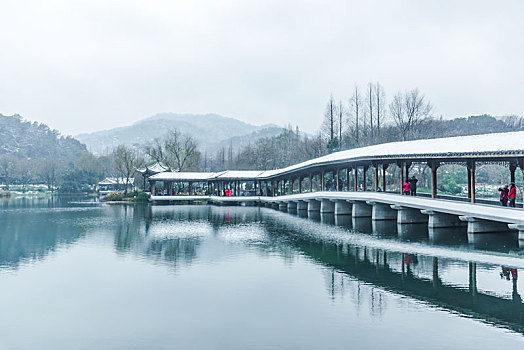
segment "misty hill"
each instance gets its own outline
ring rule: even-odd
[[[199,142],[199,147],[202,151],[206,150],[213,152],[219,147],[232,145],[236,149],[240,148],[263,137],[270,137],[279,134],[283,129],[274,125],[255,126],[236,119],[213,114],[207,114],[201,115],[187,114],[163,113],[139,121],[130,126],[120,127],[102,131],[77,135],[76,138],[87,145],[88,149],[95,153],[100,154],[108,153],[118,145],[146,144],[157,138],[162,138],[170,130],[177,129],[184,134],[190,135]]]
[[[12,154],[20,158],[38,159],[51,157],[57,159],[74,159],[87,150],[85,145],[84,145],[74,138],[61,136],[57,130],[50,129],[47,125],[41,123],[24,121],[20,115],[6,116],[0,114],[0,154]]]

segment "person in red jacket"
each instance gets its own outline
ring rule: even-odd
[[[508,203],[509,207],[515,207],[516,197],[516,188],[514,183],[511,183],[509,192],[508,197]]]

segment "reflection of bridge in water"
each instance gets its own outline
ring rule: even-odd
[[[407,253],[377,248],[340,243],[331,243],[324,241],[311,239],[311,236],[305,237],[299,223],[295,222],[289,224],[290,220],[276,220],[267,227],[270,232],[277,232],[281,235],[292,236],[291,243],[296,249],[324,266],[331,267],[339,273],[345,274],[358,280],[398,294],[405,295],[415,299],[487,322],[506,327],[524,334],[524,305],[517,289],[517,279],[512,279],[511,298],[486,290],[480,290],[477,286],[477,267],[492,269],[492,265],[479,262],[467,262],[467,272],[468,280],[461,285],[456,285],[443,281],[440,275],[440,268],[463,261]],[[333,284],[330,290],[337,290]],[[420,271],[414,271],[415,265]],[[336,283],[334,277],[331,283]],[[432,268],[427,272],[427,267]]]
[[[148,208],[146,213],[140,214],[136,217],[144,216],[146,224],[142,229],[125,231],[133,237],[129,240],[120,229],[115,237],[115,244],[122,250],[137,250],[155,260],[162,259],[175,265],[179,262],[189,263],[198,257],[198,250],[205,237],[187,235],[183,237],[154,236],[155,226],[172,221],[200,225],[207,222],[209,226],[200,226],[200,229],[209,230],[209,234],[217,235],[220,229],[226,227],[242,230],[236,224],[262,224],[267,233],[269,241],[261,250],[277,245],[281,254],[290,257],[299,252],[324,266],[332,268],[337,272],[365,283],[439,307],[497,325],[509,328],[524,334],[524,305],[517,289],[517,280],[499,282],[508,288],[507,293],[478,288],[477,277],[479,268],[483,273],[498,274],[492,261],[497,259],[489,255],[485,255],[487,262],[482,261],[484,253],[480,252],[475,256],[480,260],[468,262],[462,257],[442,257],[413,253],[408,242],[402,245],[411,253],[395,250],[399,247],[379,248],[375,246],[387,246],[383,239],[369,236],[369,230],[367,237],[380,243],[369,247],[363,244],[334,243],[315,235],[333,224],[341,224],[334,215],[314,217],[319,222],[285,214],[275,214],[256,208],[236,208],[201,206],[156,206]],[[466,279],[462,281],[447,281],[441,277],[450,266],[463,266]],[[373,229],[372,220],[359,221],[361,230]],[[405,236],[410,240],[419,233],[409,232]],[[342,221],[343,225],[352,226],[351,221]],[[344,228],[331,227],[343,233]],[[282,249],[282,243],[292,249]],[[383,226],[384,233],[389,230]],[[462,253],[454,251],[455,256]],[[335,291],[336,285],[330,288]]]
[[[338,152],[280,169],[264,171],[226,171],[215,173],[163,172],[149,177],[153,202],[206,201],[219,204],[257,204],[283,210],[295,209],[312,212],[331,213],[356,217],[369,217],[375,220],[395,220],[400,224],[423,223],[432,229],[456,227],[463,223],[467,224],[470,242],[479,239],[479,234],[498,232],[508,234],[512,229],[524,246],[524,218],[521,210],[479,204],[476,195],[476,171],[480,164],[498,164],[508,167],[510,182],[515,183],[518,168],[524,180],[524,150],[522,140],[524,132],[505,133],[387,143]],[[438,169],[444,164],[458,164],[464,166],[467,173],[467,198],[451,200],[449,196],[443,197],[439,194]],[[409,175],[415,165],[417,169],[426,167],[431,171],[430,194],[425,198],[395,195],[391,192],[402,193],[403,184],[410,181]],[[188,192],[176,193],[173,186],[187,183]],[[201,190],[199,196],[193,189],[197,183]]]
[[[287,214],[273,212],[266,209],[201,206],[120,206],[97,210],[71,210],[71,221],[67,210],[60,221],[51,220],[47,226],[37,226],[31,221],[24,220],[22,215],[11,216],[7,222],[10,230],[2,235],[0,258],[4,265],[12,265],[33,257],[42,257],[56,249],[56,245],[73,243],[87,231],[78,217],[88,220],[100,220],[100,214],[107,217],[104,222],[113,223],[108,228],[114,235],[114,246],[118,254],[139,254],[151,261],[164,262],[173,267],[182,268],[192,263],[199,258],[199,251],[209,237],[219,237],[224,229],[238,230],[241,234],[246,226],[255,225],[265,231],[266,242],[256,246],[257,252],[277,248],[280,255],[292,262],[297,253],[305,256],[335,272],[373,286],[402,295],[467,316],[524,333],[524,307],[518,289],[517,280],[510,277],[513,281],[497,280],[501,265],[512,266],[512,262],[522,260],[506,254],[490,254],[472,249],[465,251],[428,244],[405,243],[400,240],[382,239],[376,232],[381,231],[386,237],[392,226],[379,228],[370,218],[359,222],[347,217],[345,221],[333,215],[318,215],[317,221]],[[486,276],[487,272],[503,285],[487,286],[479,282],[478,276]],[[50,217],[46,210],[42,210],[41,215],[34,218],[43,222]],[[449,271],[464,270],[453,276],[462,276],[462,280],[450,276]],[[411,232],[404,237],[411,241],[419,233]],[[333,278],[330,288],[335,294],[337,289]],[[354,226],[366,234],[347,229]],[[339,238],[358,238],[353,241]],[[322,234],[328,232],[336,234],[331,236]],[[514,265],[521,268],[523,263]],[[347,226],[337,227],[332,224]],[[49,232],[43,235],[39,232]]]

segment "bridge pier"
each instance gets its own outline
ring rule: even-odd
[[[422,213],[421,213],[420,209],[410,208],[411,207],[406,207],[399,205],[391,205],[391,208],[397,210],[397,224],[413,224],[428,223],[428,216]]]
[[[336,200],[335,203],[335,211],[334,209],[335,215],[351,215],[352,213],[352,204],[348,202],[345,200]]]
[[[355,218],[367,218],[372,217],[372,207],[365,202],[361,201],[352,201],[352,217]]]
[[[297,210],[300,211],[307,211],[308,209],[308,201],[305,201],[301,200],[297,202]]]
[[[491,244],[495,237],[499,237],[499,243],[502,243],[507,240],[508,245],[513,238],[512,232],[509,228],[507,223],[493,221],[480,219],[468,216],[460,216],[459,220],[467,222],[468,227],[467,230],[468,242],[475,244]],[[515,240],[519,234],[515,234]]]
[[[320,210],[321,203],[318,201],[313,199],[308,201],[308,212],[319,212]]]
[[[397,224],[391,220],[384,220],[380,221],[374,220],[372,222],[372,233],[379,236],[395,236],[399,233],[398,232]]]
[[[397,218],[397,212],[391,208],[392,207],[388,204],[372,201],[367,201],[366,203],[372,206],[372,220],[396,220]]]
[[[424,214],[429,215],[428,220],[428,228],[455,228],[464,226],[463,222],[459,220],[458,216],[449,214],[442,213],[431,210],[421,210],[421,213]]]
[[[335,211],[335,225],[338,226],[351,226],[352,222],[352,219],[350,215],[337,215]]]
[[[286,202],[279,202],[278,205],[278,209],[281,211],[287,211],[288,205]]]
[[[297,203],[292,201],[291,201],[287,203],[287,207],[288,211],[295,210],[297,210]]]
[[[519,245],[520,247],[524,247],[524,224],[509,224],[508,227],[512,230],[518,230],[518,235]]]
[[[323,213],[334,213],[335,209],[335,203],[328,199],[322,199],[320,203],[320,212]]]

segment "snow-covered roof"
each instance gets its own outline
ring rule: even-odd
[[[161,163],[158,162],[154,163],[154,164],[137,169],[138,172],[142,174],[147,173],[145,172],[156,173],[165,172],[169,170],[169,167]]]
[[[494,156],[508,155],[515,156],[524,156],[524,130],[519,132],[497,133],[477,135],[430,139],[386,143],[337,152],[290,166],[285,168],[267,171],[258,177],[266,178],[283,174],[300,169],[330,163],[351,162],[351,161],[393,158],[453,158],[479,155]]]
[[[120,184],[124,184],[126,183],[126,179],[121,177],[117,178],[111,177],[106,177],[105,179],[99,182],[98,181],[98,185],[109,185]],[[129,178],[129,184],[131,184],[131,186],[134,182],[134,178]]]
[[[222,173],[206,172],[162,172],[149,177],[149,180],[160,181],[166,180],[175,181],[204,181],[212,179]]]
[[[262,175],[263,171],[231,171],[229,170],[222,173],[218,176],[217,175],[217,179],[250,179],[257,178],[261,173]]]
[[[227,171],[219,173],[160,173],[149,178],[155,180],[170,180],[174,179],[185,180],[241,179],[248,180],[266,179],[276,176],[284,175],[291,172],[303,169],[330,164],[348,163],[352,162],[394,159],[427,160],[433,158],[440,158],[451,159],[473,157],[495,158],[506,157],[524,157],[524,131],[497,133],[478,135],[430,139],[386,143],[337,152],[290,166],[285,168],[266,171]]]

